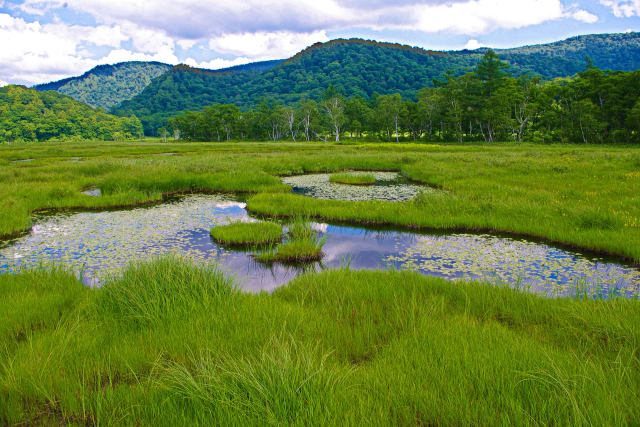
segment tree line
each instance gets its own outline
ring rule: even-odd
[[[213,141],[232,140],[291,140],[295,141],[359,139],[390,141],[413,140],[436,141],[513,141],[601,143],[640,142],[640,72],[602,71],[589,62],[585,70],[570,78],[562,78],[542,83],[539,77],[528,75],[514,77],[505,63],[492,51],[488,51],[472,71],[458,77],[450,72],[434,82],[434,86],[420,90],[416,100],[406,100],[399,94],[375,95],[368,101],[361,96],[345,97],[331,85],[325,90],[321,101],[302,99],[294,105],[283,105],[269,99],[263,99],[255,109],[243,111],[233,104],[213,104],[200,112],[190,111],[169,119],[169,129],[161,129],[165,135],[170,133],[185,140]]]

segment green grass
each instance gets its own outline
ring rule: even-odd
[[[63,271],[38,271],[0,276],[0,424],[69,424],[164,425],[189,424],[260,425],[411,424],[640,425],[640,307],[637,300],[548,299],[503,287],[448,281],[405,272],[374,272],[341,270],[304,274],[271,294],[240,293],[214,266],[195,266],[181,259],[161,259],[149,264],[137,264],[99,289],[89,289]],[[442,229],[493,230],[539,237],[571,246],[614,254],[640,263],[640,151],[638,147],[558,145],[547,146],[498,144],[484,145],[232,143],[192,144],[138,142],[132,143],[50,143],[0,147],[0,236],[28,230],[34,210],[76,207],[94,209],[162,200],[163,194],[184,191],[257,193],[248,200],[248,209],[263,215],[304,219],[289,226],[288,243],[316,236],[305,224],[309,218]],[[292,194],[277,176],[343,170],[398,170],[409,178],[445,188],[404,203],[316,200]],[[88,185],[102,190],[99,199],[81,194]]]
[[[321,260],[323,256],[322,248],[325,242],[326,238],[319,238],[316,231],[312,228],[307,219],[301,218],[296,218],[293,222],[288,225],[287,241],[270,247],[254,255],[254,258],[263,263],[269,263],[278,262],[288,264],[315,262]]]
[[[411,424],[632,425],[640,423],[640,404],[637,397],[640,386],[640,309],[637,301],[549,299],[503,287],[443,280],[405,272],[380,272],[340,270],[304,274],[274,293],[250,294],[234,291],[233,285],[211,267],[194,266],[180,259],[161,259],[149,264],[138,264],[100,289],[88,289],[64,272],[36,272],[0,277],[0,423],[68,424],[167,425],[183,424],[265,425]]]
[[[267,250],[258,253],[254,255],[255,259],[261,262],[268,263],[278,262],[288,264],[313,262],[321,260],[323,255],[322,248],[325,240],[314,238],[289,240]]]
[[[263,143],[196,143],[121,142],[117,143],[50,143],[0,147],[0,236],[27,230],[31,224],[30,213],[37,209],[76,207],[95,209],[161,200],[164,193],[180,191],[272,193],[255,197],[248,202],[252,210],[267,215],[287,216],[308,215],[330,219],[448,229],[491,230],[523,234],[582,248],[618,255],[640,263],[640,150],[637,146],[531,145],[500,144],[486,145],[367,144]],[[398,170],[410,179],[444,187],[447,191],[429,193],[411,202],[397,203],[369,202],[346,204],[332,201],[306,200],[288,194],[289,189],[277,176],[317,172],[333,172],[342,170]],[[102,189],[102,197],[91,197],[80,193],[87,185]],[[34,158],[32,162],[16,163],[12,160]],[[161,156],[167,152],[175,152],[174,156]]]
[[[330,174],[329,180],[330,182],[351,185],[374,185],[376,181],[375,176],[371,174],[358,174],[340,173]]]
[[[227,225],[217,226],[212,229],[210,233],[212,237],[215,241],[224,245],[235,246],[243,246],[250,245],[254,246],[275,243],[281,240],[283,236],[283,229],[281,225],[271,222],[236,222]]]

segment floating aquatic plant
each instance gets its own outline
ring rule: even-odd
[[[291,186],[295,192],[319,199],[332,199],[353,201],[377,200],[398,202],[411,200],[422,192],[437,191],[426,186],[409,183],[403,180],[399,174],[394,172],[372,172],[366,174],[373,177],[375,185],[349,185],[330,181],[331,174],[313,174],[288,177],[283,179],[283,183]],[[358,173],[345,173],[339,175],[355,177],[364,175]]]

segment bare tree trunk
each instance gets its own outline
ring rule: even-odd
[[[395,130],[396,138],[396,142],[399,143],[398,126],[398,117],[397,114],[394,118],[395,124]]]

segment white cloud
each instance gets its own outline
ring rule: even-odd
[[[178,40],[177,43],[182,49],[187,50],[192,48],[198,41],[199,40],[192,40],[184,39],[182,40]]]
[[[220,58],[216,58],[210,61],[199,62],[192,58],[189,58],[184,61],[183,62],[189,66],[214,70],[231,67],[237,65],[241,65],[256,61],[261,59],[250,58],[244,57],[239,57],[232,60],[229,60]]]
[[[322,31],[359,27],[379,29],[394,28],[417,30],[428,32],[447,31],[463,34],[477,34],[499,28],[508,29],[519,28],[569,16],[561,0],[404,0],[393,2],[378,0],[282,0],[278,1],[248,0],[233,2],[226,0],[135,0],[26,0],[21,7],[26,10],[56,8],[66,4],[69,8],[90,14],[97,20],[104,23],[135,22],[136,26],[164,31],[173,38],[187,40],[217,38],[229,34],[286,32],[307,34]],[[577,17],[585,18],[583,13]]]
[[[416,7],[413,14],[417,17],[416,28],[425,32],[446,31],[462,34],[483,34],[496,29],[516,29],[558,19],[565,16],[564,8],[560,0],[523,0],[519,1],[507,0],[474,0],[463,3],[447,4],[423,8]]]
[[[483,46],[477,41],[479,40],[471,39],[465,44],[464,49],[473,50],[474,50],[479,48]]]
[[[0,80],[0,87],[3,87],[8,85],[9,83],[6,82],[2,80]]]
[[[221,53],[242,56],[272,58],[285,58],[294,54],[314,43],[328,41],[329,39],[325,31],[318,31],[310,33],[297,33],[285,31],[278,31],[274,32],[264,32],[250,33],[228,34],[209,40],[209,47]]]
[[[640,16],[640,0],[600,0],[600,3],[611,8],[613,12],[616,17],[627,17]]]
[[[589,23],[598,21],[596,16],[573,5],[565,6],[562,0],[399,0],[392,2],[385,0],[248,0],[232,2],[224,0],[25,0],[22,4],[10,6],[32,15],[37,21],[32,23],[0,12],[0,75],[12,81],[41,82],[79,74],[100,63],[110,63],[128,60],[154,60],[172,63],[180,62],[175,52],[177,46],[188,51],[197,45],[215,50],[198,62],[192,58],[186,61],[190,65],[211,68],[220,68],[258,60],[285,58],[316,42],[328,40],[327,32],[358,28],[381,30],[396,29],[428,33],[443,32],[476,36],[498,29],[515,29],[560,19],[572,19]],[[54,18],[53,23],[39,24],[37,20],[46,14],[55,16],[58,8],[65,8],[93,17],[97,25],[71,25]],[[636,13],[640,0],[599,0],[621,14]],[[217,53],[237,57],[227,59],[213,58]]]
[[[572,14],[573,19],[580,21],[585,23],[592,24],[598,21],[599,18],[596,15],[592,14],[587,11],[583,10],[578,10]]]
[[[139,30],[130,24],[122,25],[99,25],[95,27],[88,26],[66,25],[61,23],[43,24],[36,22],[29,23],[22,19],[0,13],[0,39],[3,43],[0,52],[0,73],[11,81],[35,83],[46,82],[82,73],[99,64],[120,62],[131,60],[153,60],[172,63],[179,62],[173,51],[174,45],[173,40],[165,35],[151,30]],[[101,58],[94,58],[87,45],[103,46],[111,49],[107,55]],[[131,39],[136,52],[121,48],[122,43]]]

